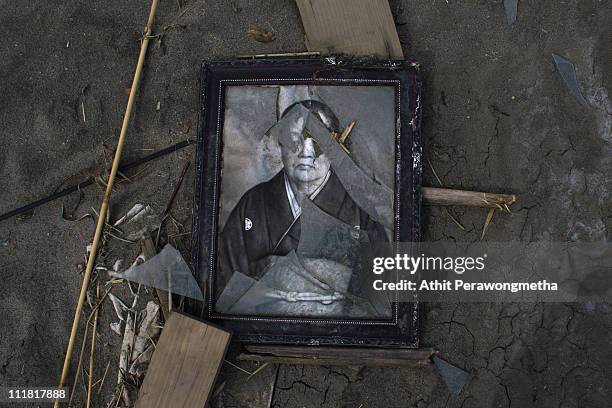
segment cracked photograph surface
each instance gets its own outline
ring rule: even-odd
[[[393,226],[393,197],[394,145],[396,131],[394,87],[390,86],[257,86],[229,86],[226,91],[223,133],[223,144],[217,266],[214,284],[217,301],[215,307],[218,312],[239,315],[315,317],[386,318],[391,317],[391,301],[364,289],[360,254],[369,249],[373,243],[391,242]]]

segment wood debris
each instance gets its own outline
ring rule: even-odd
[[[249,37],[250,37],[256,41],[264,43],[268,43],[273,41],[275,39],[274,35],[271,31],[265,30],[261,28],[256,27],[251,29],[248,32]]]
[[[89,370],[88,375],[89,379],[88,384],[87,398],[86,407],[89,408],[91,407],[92,395],[92,388],[93,378],[94,364],[95,346],[95,342],[96,338],[98,317],[99,311],[99,307],[96,307],[94,314],[94,318],[92,331],[91,342],[91,347],[89,363]],[[96,287],[96,302],[99,306],[100,298],[100,289],[99,284]]]
[[[148,302],[145,309],[139,312],[135,310],[139,295],[139,290],[135,295],[132,307],[126,311],[125,323],[119,361],[119,368],[117,381],[120,398],[126,406],[131,406],[137,390],[147,369],[155,347],[155,342],[160,332],[160,306],[152,300]]]
[[[174,312],[170,316],[161,335],[146,376],[136,405],[137,408],[180,407],[203,407],[209,399],[219,370],[224,358],[230,339],[229,333],[200,321]]]
[[[309,51],[320,51],[323,55],[332,54],[343,54],[355,56],[375,56],[381,58],[404,59],[404,56],[389,4],[387,0],[352,0],[349,7],[345,0],[296,0],[305,32],[306,44]]]
[[[495,208],[490,208],[488,211],[484,226],[483,227],[482,233],[481,236],[481,240],[485,238],[484,237],[491,223],[495,212]]]

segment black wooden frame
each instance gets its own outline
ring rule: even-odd
[[[397,242],[417,242],[420,238],[420,196],[422,143],[421,138],[421,81],[417,64],[401,61],[379,61],[333,58],[320,59],[260,60],[225,61],[204,63],[201,70],[200,114],[199,118],[193,215],[193,233],[192,260],[196,277],[206,294],[204,303],[188,303],[188,312],[212,321],[233,332],[235,338],[246,342],[267,343],[391,346],[418,347],[419,329],[418,303],[394,303],[392,319],[353,319],[307,318],[222,315],[214,311],[214,278],[216,267],[216,248],[220,181],[223,144],[222,137],[224,114],[224,94],[226,86],[264,84],[337,85],[394,85],[396,92],[396,105],[399,125],[396,129],[395,192],[394,210],[396,219],[394,237]]]

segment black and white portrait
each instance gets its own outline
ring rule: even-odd
[[[362,255],[371,245],[390,242],[393,236],[393,201],[395,121],[395,95],[393,86],[257,85],[227,86],[222,137],[223,142],[217,245],[217,267],[215,276],[216,310],[224,314],[311,317],[379,318],[391,316],[391,300],[371,290],[371,269],[362,264]]]

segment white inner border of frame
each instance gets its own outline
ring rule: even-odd
[[[333,320],[300,318],[284,318],[262,317],[219,315],[213,313],[214,309],[212,302],[213,284],[214,257],[216,253],[217,215],[218,199],[217,195],[218,187],[218,173],[215,171],[213,194],[213,223],[211,235],[211,248],[209,260],[209,275],[208,279],[209,293],[208,303],[209,317],[218,319],[294,323],[332,324],[351,325],[368,325],[397,326],[399,317],[399,295],[395,293],[395,300],[393,313],[394,321]],[[312,78],[255,78],[251,79],[232,79],[220,80],[219,89],[219,97],[217,115],[217,134],[215,150],[215,170],[219,165],[221,137],[221,110],[223,103],[223,91],[224,83],[240,83],[251,82],[256,84],[270,82],[274,82],[280,85],[285,82],[312,82]],[[347,78],[334,79],[329,78],[325,79],[317,79],[316,82],[334,82],[394,84],[397,103],[396,136],[396,145],[401,137],[401,95],[400,80],[351,79]],[[399,193],[395,192],[394,212],[396,223],[399,223]],[[399,225],[394,225],[395,241],[399,242]],[[397,149],[395,167],[401,162],[401,151]]]

